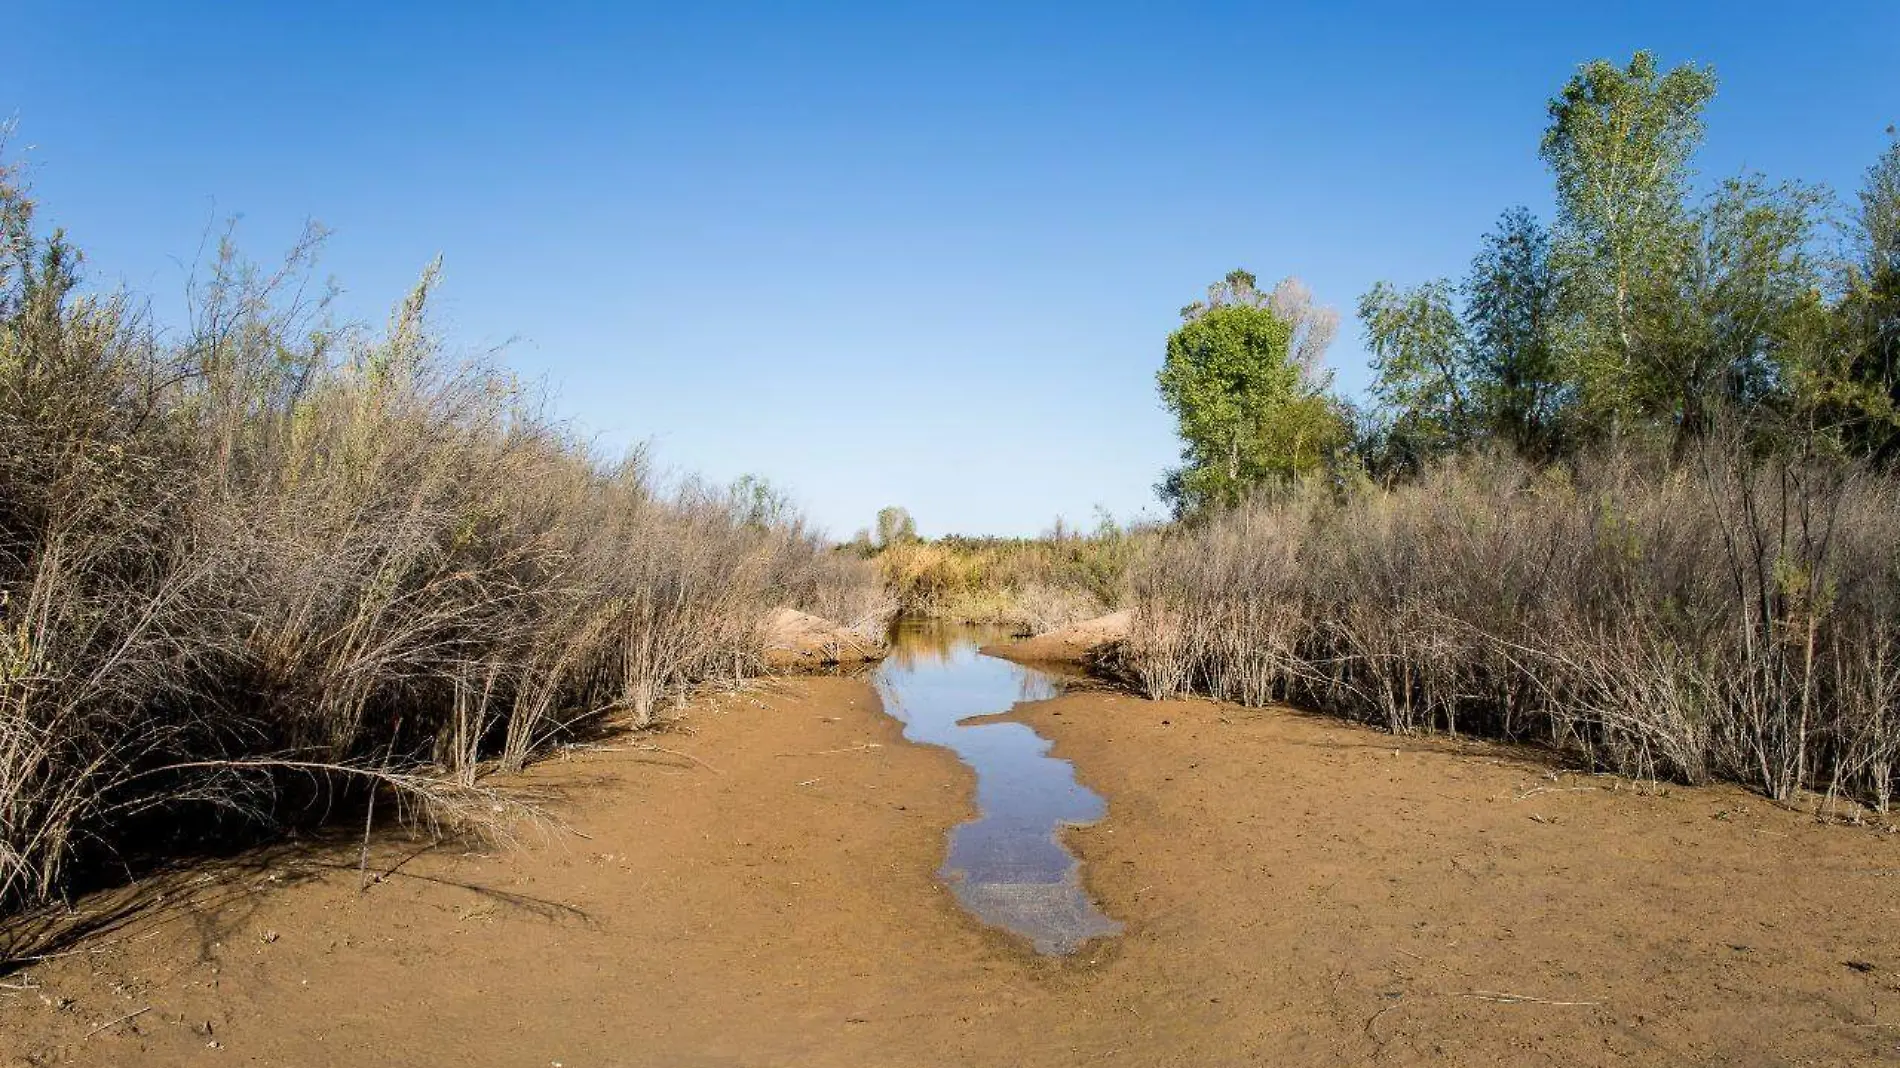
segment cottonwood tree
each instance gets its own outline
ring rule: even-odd
[[[1496,230],[1486,236],[1461,285],[1442,279],[1403,289],[1382,281],[1360,299],[1359,312],[1373,355],[1372,465],[1379,470],[1415,470],[1432,457],[1490,437],[1533,459],[1549,459],[1559,449],[1572,389],[1565,380],[1555,352],[1555,331],[1560,327],[1559,280],[1551,259],[1549,235],[1525,208],[1505,211]]]
[[[796,509],[789,494],[774,485],[763,476],[747,473],[735,480],[728,489],[727,496],[735,517],[744,525],[756,529],[766,529],[796,520]]]
[[[1852,254],[1843,272],[1845,293],[1840,312],[1844,366],[1830,384],[1830,400],[1850,445],[1884,465],[1900,462],[1900,138],[1890,126],[1891,143],[1866,176],[1851,234]]]
[[[1330,383],[1323,366],[1324,355],[1336,337],[1340,319],[1337,309],[1316,304],[1309,286],[1297,277],[1285,277],[1268,292],[1259,291],[1255,276],[1238,268],[1209,286],[1207,299],[1184,307],[1181,316],[1190,322],[1209,312],[1228,307],[1268,308],[1281,318],[1289,327],[1288,354],[1306,383],[1317,388],[1326,388]]]
[[[1843,261],[1828,250],[1829,196],[1824,189],[1743,174],[1691,199],[1690,170],[1716,80],[1710,70],[1686,64],[1664,73],[1649,53],[1639,51],[1625,67],[1601,60],[1583,66],[1552,101],[1541,153],[1556,177],[1558,216],[1549,232],[1524,208],[1505,212],[1457,288],[1445,279],[1406,289],[1381,282],[1361,299],[1359,310],[1374,357],[1373,412],[1357,448],[1374,471],[1415,469],[1435,455],[1482,441],[1499,442],[1536,461],[1558,460],[1595,439],[1640,433],[1672,444],[1676,456],[1725,427],[1751,450],[1844,450],[1868,455],[1881,465],[1900,464],[1900,139],[1869,170]]]
[[[1482,426],[1473,398],[1475,387],[1471,343],[1454,304],[1451,284],[1441,279],[1403,290],[1381,281],[1360,299],[1359,313],[1373,356],[1374,381],[1371,388],[1384,442],[1382,466],[1414,470],[1430,457],[1462,446],[1474,438]]]
[[[1316,470],[1346,441],[1349,427],[1329,393],[1321,359],[1338,325],[1334,310],[1315,306],[1305,286],[1290,278],[1266,294],[1258,289],[1254,275],[1238,269],[1208,288],[1208,298],[1181,309],[1185,324],[1170,335],[1157,385],[1184,442],[1182,463],[1156,488],[1178,516],[1239,501],[1255,486]]]
[[[1558,205],[1557,253],[1569,282],[1565,293],[1572,327],[1563,336],[1564,356],[1571,362],[1587,412],[1607,425],[1613,438],[1636,413],[1652,375],[1653,338],[1646,335],[1643,311],[1678,275],[1685,233],[1693,228],[1684,204],[1692,158],[1703,136],[1702,112],[1716,90],[1714,70],[1685,63],[1664,74],[1651,53],[1639,50],[1623,68],[1603,59],[1584,65],[1549,104],[1550,123],[1543,137],[1541,155],[1555,176]]]
[[[918,540],[915,523],[906,509],[896,506],[888,506],[878,511],[876,524],[877,544],[881,549]]]
[[[1557,360],[1555,332],[1560,326],[1560,280],[1552,263],[1549,233],[1527,209],[1518,206],[1503,213],[1495,230],[1485,236],[1460,290],[1464,301],[1463,319],[1469,348],[1474,399],[1487,429],[1522,455],[1538,460],[1552,459],[1562,448],[1564,415],[1572,395]]]
[[[1675,286],[1651,289],[1637,317],[1647,341],[1642,375],[1635,382],[1642,408],[1672,430],[1678,450],[1709,433],[1724,415],[1750,421],[1781,406],[1783,389],[1812,357],[1801,344],[1812,318],[1822,314],[1822,265],[1813,251],[1826,198],[1823,192],[1791,182],[1772,186],[1753,176],[1726,181],[1695,212],[1675,259]]]

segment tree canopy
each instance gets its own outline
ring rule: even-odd
[[[1827,239],[1832,204],[1825,189],[1744,173],[1695,192],[1693,164],[1704,134],[1702,114],[1717,89],[1712,70],[1686,63],[1665,72],[1650,53],[1638,51],[1625,66],[1602,59],[1583,65],[1552,99],[1540,152],[1554,179],[1558,212],[1548,229],[1525,208],[1510,209],[1485,238],[1461,285],[1442,278],[1407,287],[1380,281],[1359,300],[1359,315],[1374,358],[1372,425],[1360,452],[1370,467],[1390,473],[1414,470],[1436,454],[1490,442],[1539,460],[1559,459],[1595,442],[1647,438],[1682,450],[1726,425],[1767,447],[1799,440],[1804,446],[1857,451],[1889,463],[1899,459],[1900,329],[1900,142],[1869,171],[1846,261],[1836,260]]]
[[[1346,440],[1346,424],[1328,390],[1321,359],[1337,327],[1337,313],[1312,303],[1310,291],[1295,279],[1286,279],[1269,292],[1259,291],[1254,275],[1237,269],[1209,287],[1207,299],[1182,308],[1184,324],[1169,336],[1157,385],[1184,442],[1181,466],[1171,471],[1158,489],[1179,515],[1240,500],[1255,486],[1316,470]]]

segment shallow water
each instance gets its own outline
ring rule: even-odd
[[[1043,700],[1061,693],[1062,681],[1049,673],[978,653],[980,644],[1008,639],[1000,630],[905,620],[893,629],[891,654],[873,676],[887,713],[902,722],[908,740],[949,748],[976,772],[979,817],[951,830],[947,858],[939,873],[964,907],[986,922],[1027,938],[1043,954],[1068,954],[1088,938],[1117,933],[1121,927],[1097,909],[1081,886],[1079,861],[1058,840],[1062,825],[1092,823],[1105,813],[1103,798],[1077,783],[1071,763],[1047,756],[1052,744],[1021,722],[965,722],[970,719],[1005,712],[1021,702]]]

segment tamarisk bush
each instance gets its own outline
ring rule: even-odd
[[[1445,730],[1548,743],[1618,772],[1699,782],[1718,777],[1747,783],[1780,800],[1814,789],[1888,809],[1900,767],[1900,494],[1891,480],[1843,460],[1793,456],[1760,459],[1713,442],[1678,464],[1616,456],[1542,472],[1513,460],[1477,455],[1454,459],[1395,489],[1302,485],[1165,536],[1135,564],[1136,628],[1120,653],[1121,666],[1155,697],[1195,691],[1251,705],[1289,701],[1400,731]]]
[[[167,340],[126,297],[81,294],[75,253],[62,237],[35,234],[32,204],[10,173],[0,169],[0,909],[60,895],[85,868],[124,861],[134,838],[143,854],[190,847],[191,839],[312,819],[345,795],[379,788],[451,815],[473,796],[482,767],[512,766],[610,717],[645,726],[662,700],[698,682],[739,677],[762,665],[760,619],[779,603],[860,620],[881,611],[882,593],[868,563],[830,550],[795,518],[757,519],[734,496],[693,485],[663,493],[638,456],[605,463],[541,413],[534,395],[496,367],[446,357],[426,321],[434,266],[379,333],[330,326],[323,296],[305,296],[315,233],[273,274],[247,267],[228,246],[192,291],[192,320],[180,339]]]

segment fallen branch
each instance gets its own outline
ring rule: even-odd
[[[654,745],[638,745],[631,748],[641,751],[651,751],[674,756],[691,761],[716,774],[723,774],[716,767],[694,755]]]
[[[99,1025],[86,1033],[82,1038],[83,1041],[103,1031],[115,1026],[129,1021],[151,1010],[152,1006],[146,1006],[115,1019]]]
[[[1586,792],[1599,791],[1602,787],[1591,786],[1564,788],[1547,786],[1536,788],[1515,796],[1514,801],[1521,801],[1538,794],[1549,792]]]
[[[1526,995],[1489,991],[1460,992],[1457,996],[1505,1004],[1517,1004],[1524,1003],[1554,1006],[1596,1006],[1602,1003],[1598,1001],[1574,1001],[1552,1000]]]
[[[859,752],[865,752],[883,747],[881,743],[859,743],[852,746],[838,749],[801,753],[781,753],[776,755],[780,757],[792,757],[829,755]]]

